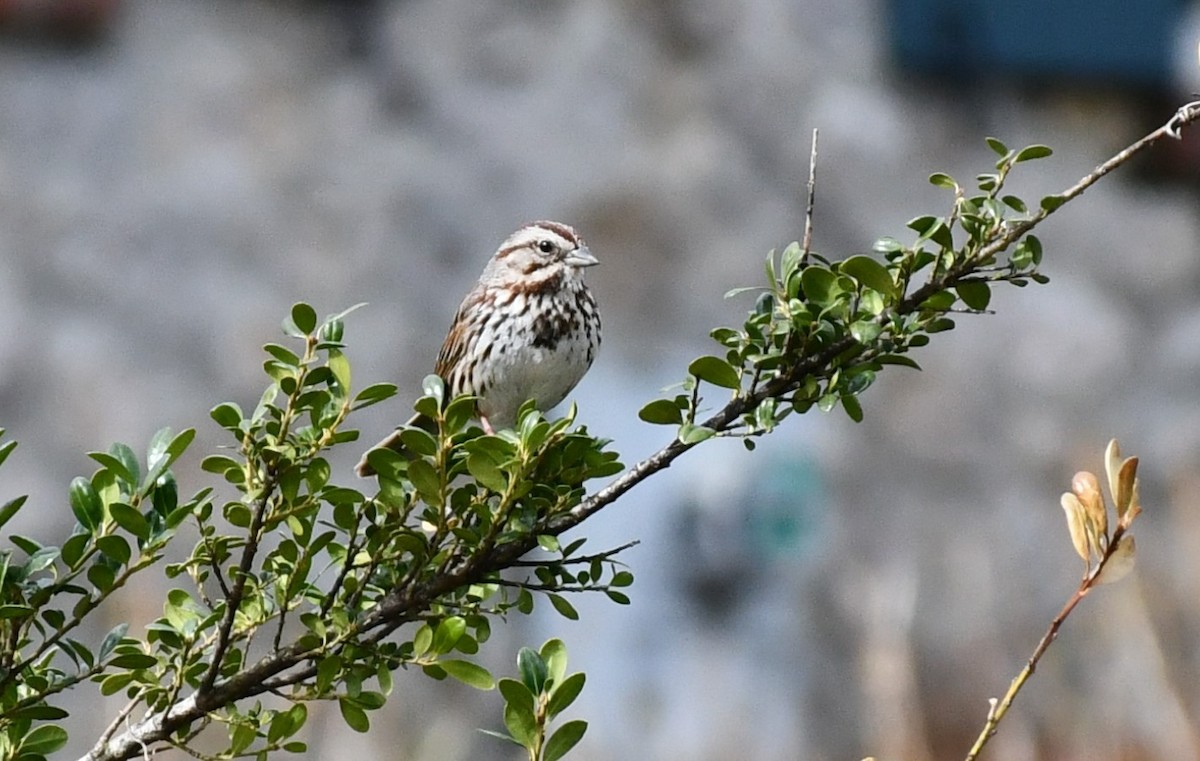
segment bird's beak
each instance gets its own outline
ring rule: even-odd
[[[563,261],[570,266],[583,268],[593,266],[599,264],[599,260],[594,256],[586,246],[582,246],[570,252]]]

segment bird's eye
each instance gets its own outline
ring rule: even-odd
[[[538,249],[543,253],[549,254],[554,252],[555,246],[553,242],[549,240],[541,240],[536,243]]]

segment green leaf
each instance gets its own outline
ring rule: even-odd
[[[255,727],[248,723],[238,722],[230,724],[230,737],[229,754],[233,757],[237,757],[243,753],[257,737],[257,733]]]
[[[887,268],[882,264],[873,258],[865,255],[857,255],[848,258],[838,265],[839,270],[866,287],[887,295],[896,296],[897,286]]]
[[[342,669],[342,661],[340,657],[336,655],[331,655],[321,660],[318,665],[317,672],[316,687],[319,695],[327,695],[332,689]]]
[[[962,300],[970,309],[981,310],[987,309],[991,296],[991,290],[988,283],[981,281],[968,281],[960,284],[954,288]]]
[[[4,462],[12,451],[18,446],[18,442],[14,441],[10,441],[0,446],[0,465]],[[3,429],[0,429],[0,434],[3,434]]]
[[[166,460],[165,466],[168,467],[180,457],[195,438],[196,432],[194,428],[188,428],[173,437],[166,446],[165,450]]]
[[[629,596],[621,592],[611,589],[605,591],[605,594],[614,602],[621,605],[629,605],[631,602]],[[749,450],[753,450],[753,441],[750,439],[744,439],[742,443],[752,445],[747,447]]]
[[[291,320],[295,327],[305,335],[311,334],[315,330],[317,323],[317,315],[314,309],[309,305],[302,302],[295,303],[291,310]]]
[[[339,706],[343,719],[352,730],[362,733],[369,731],[370,727],[369,719],[365,711],[352,700],[344,696],[338,696]]]
[[[442,667],[448,675],[472,687],[482,690],[491,690],[495,685],[493,678],[486,668],[464,660],[449,659],[438,661],[438,665]]]
[[[503,470],[489,457],[475,453],[467,456],[466,463],[467,469],[473,478],[489,490],[496,492],[503,492],[507,486],[507,480]]]
[[[129,627],[129,623],[121,623],[111,629],[106,635],[101,645],[97,656],[101,659],[106,658],[120,642],[127,632]]]
[[[925,215],[913,219],[906,223],[906,226],[924,237],[941,221],[937,216]]]
[[[126,504],[117,502],[110,505],[109,511],[114,521],[131,534],[143,541],[147,539],[151,532],[151,527],[142,514],[134,508]]]
[[[697,444],[715,435],[715,431],[709,428],[692,424],[684,423],[679,430],[678,437],[681,442],[688,445],[692,445]]]
[[[153,656],[143,653],[137,653],[131,652],[117,655],[108,662],[108,665],[117,668],[131,670],[151,668],[157,664],[158,660]]]
[[[1032,264],[1038,265],[1042,262],[1043,250],[1042,245],[1039,238],[1034,235],[1030,234],[1023,239],[1022,243],[1029,251],[1032,257]]]
[[[882,328],[880,324],[873,320],[860,320],[851,324],[849,329],[853,338],[860,343],[864,344],[868,344],[875,340],[882,333]]]
[[[829,269],[814,265],[805,268],[801,274],[801,287],[806,299],[810,302],[820,307],[824,307],[830,304],[842,292],[837,283],[837,275]]]
[[[431,374],[424,377],[422,384],[423,395],[435,399],[439,407],[445,402],[445,385],[443,379],[439,376],[435,374]]]
[[[96,539],[96,545],[104,555],[121,565],[124,565],[129,562],[132,553],[128,542],[122,536],[114,535],[101,536]]]
[[[23,495],[12,499],[5,503],[0,509],[0,527],[3,527],[20,509],[27,499],[27,495]]]
[[[662,425],[678,425],[682,423],[682,412],[673,400],[659,399],[646,404],[638,413],[640,419],[648,423]]]
[[[113,444],[110,448],[110,453],[121,461],[125,470],[129,475],[128,483],[136,485],[140,475],[140,469],[137,457],[133,451],[128,445],[119,442]]]
[[[537,735],[537,724],[533,711],[525,711],[509,702],[504,709],[504,719],[505,725],[514,741],[527,748],[531,747]]]
[[[939,318],[931,321],[923,328],[929,334],[952,330],[955,326],[955,322],[949,318]]]
[[[542,761],[557,761],[567,754],[583,737],[588,726],[586,721],[580,720],[572,720],[563,724],[548,739],[543,749]]]
[[[863,411],[860,403],[856,397],[850,394],[846,394],[841,397],[841,402],[847,414],[854,422],[858,423],[863,420]]]
[[[578,620],[579,614],[569,602],[561,596],[556,594],[548,593],[547,595],[552,605],[558,613],[569,620]]]
[[[178,505],[178,487],[174,476],[168,471],[158,477],[154,485],[152,496],[152,505],[155,513],[165,518],[173,514]]]
[[[94,532],[100,525],[103,519],[103,507],[98,494],[89,480],[83,477],[77,477],[72,480],[69,489],[69,499],[72,510],[79,523],[90,532]]]
[[[546,641],[539,650],[539,654],[545,662],[547,667],[547,679],[556,685],[562,680],[566,670],[567,662],[567,652],[565,644],[561,639],[553,638]]]
[[[268,343],[263,346],[264,350],[281,363],[294,367],[299,367],[300,363],[300,358],[293,352],[285,347],[278,344]]]
[[[932,185],[952,190],[956,190],[958,186],[954,179],[947,174],[940,172],[930,174],[928,180]]]
[[[115,574],[114,570],[103,564],[97,564],[91,566],[86,573],[86,577],[90,583],[102,592],[107,592],[111,589],[115,579]]]
[[[77,570],[80,562],[83,558],[84,552],[91,543],[91,535],[79,533],[72,536],[63,543],[62,554],[62,558],[64,563],[73,570]]]
[[[425,655],[431,649],[433,640],[433,629],[426,623],[421,625],[414,636],[413,643],[413,651],[414,655],[419,656]]]
[[[202,460],[201,465],[201,469],[207,472],[218,474],[225,474],[231,471],[241,471],[241,464],[229,456],[223,455],[209,455]]]
[[[546,705],[547,717],[552,718],[566,709],[573,703],[583,689],[586,679],[586,674],[579,672],[566,677],[554,688]]]
[[[498,683],[499,691],[507,703],[513,705],[518,709],[533,714],[535,699],[533,693],[520,681],[509,678],[501,678]]]
[[[1051,156],[1053,152],[1051,148],[1045,145],[1035,144],[1026,147],[1020,150],[1016,155],[1014,159],[1014,163],[1020,163],[1026,161],[1044,158]]]
[[[18,709],[5,711],[5,720],[26,719],[42,721],[47,720],[59,720],[69,717],[70,713],[62,709],[46,705],[31,705]],[[21,756],[22,761],[28,757]]]
[[[358,410],[383,401],[396,395],[398,390],[395,384],[385,383],[378,383],[367,387],[361,391],[354,397],[352,409]]]
[[[903,251],[904,247],[899,241],[894,238],[889,236],[885,236],[876,240],[873,244],[872,249],[874,252],[886,255],[889,254],[895,254]]]
[[[698,379],[720,387],[735,389],[740,389],[740,377],[738,372],[726,361],[718,357],[708,355],[692,360],[687,371]]]
[[[296,703],[290,709],[277,713],[270,723],[268,728],[267,739],[269,743],[276,744],[285,738],[292,736],[303,727],[307,720],[307,710],[303,703]]]
[[[948,291],[939,291],[928,298],[920,304],[920,309],[939,312],[948,310],[953,307],[955,300],[955,296]]]
[[[363,691],[354,697],[355,702],[367,710],[377,710],[386,704],[386,697],[381,693],[373,691]]]
[[[985,139],[989,147],[998,155],[1002,157],[1007,155],[1009,149],[1007,147],[1003,142],[993,137],[987,137]]]
[[[106,468],[114,473],[116,477],[127,484],[133,485],[137,485],[137,476],[131,473],[122,460],[113,454],[104,452],[89,452],[87,456],[99,463],[102,467]]]
[[[330,349],[328,352],[327,364],[338,384],[346,395],[351,387],[351,369],[349,361],[340,350]]]
[[[465,632],[467,627],[465,619],[458,616],[451,616],[441,621],[434,631],[431,648],[434,653],[440,655],[448,652],[453,649]]]
[[[210,417],[222,427],[228,429],[237,430],[244,416],[242,411],[238,405],[226,402],[216,406],[209,413]]]
[[[62,748],[68,742],[68,735],[66,731],[57,725],[40,725],[32,730],[22,738],[17,754],[18,758],[46,756]]]
[[[321,325],[318,335],[320,341],[319,348],[332,348],[343,340],[344,332],[344,322],[338,318],[334,317],[328,319],[325,323]]]
[[[544,688],[548,675],[547,665],[539,653],[527,647],[523,647],[518,651],[517,663],[524,685],[535,695],[540,695]]]
[[[408,464],[408,477],[422,498],[434,506],[441,506],[443,499],[440,482],[437,472],[432,464],[425,460],[417,459]]]
[[[885,365],[896,365],[903,366],[918,370],[922,370],[917,362],[906,355],[892,354],[877,356],[876,361]]]
[[[27,575],[31,575],[52,566],[59,556],[60,552],[58,548],[53,546],[45,546],[37,549],[31,553],[29,558],[25,565],[25,571]],[[13,539],[15,544],[15,536]]]
[[[1028,212],[1028,207],[1022,199],[1013,195],[1003,195],[1001,200],[1005,205],[1022,214]]]

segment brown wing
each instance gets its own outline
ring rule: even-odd
[[[481,330],[484,317],[484,303],[486,290],[478,285],[467,296],[459,307],[435,363],[434,372],[442,378],[447,385],[448,397],[468,393],[478,393],[478,389],[473,388],[470,379],[469,365],[472,359],[470,355]]]

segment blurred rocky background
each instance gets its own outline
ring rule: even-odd
[[[906,219],[949,210],[949,197],[925,181],[937,169],[967,182],[994,160],[982,137],[1054,146],[1055,157],[1020,169],[1013,190],[1032,199],[1061,190],[1170,114],[1197,86],[1195,5],[1178,1],[1006,3],[773,0],[342,0],[0,0],[0,422],[21,445],[0,474],[2,494],[31,493],[31,504],[9,530],[53,540],[70,532],[67,481],[92,470],[84,453],[123,440],[140,450],[159,426],[199,427],[199,440],[178,472],[185,494],[207,484],[198,458],[226,442],[205,414],[220,400],[253,405],[262,388],[260,348],[296,299],[329,313],[366,300],[346,328],[358,383],[393,380],[415,398],[457,304],[498,242],[521,222],[548,216],[577,225],[604,263],[588,274],[604,309],[605,349],[576,394],[582,419],[633,462],[664,443],[667,431],[637,422],[636,409],[682,376],[688,359],[711,350],[709,328],[738,321],[749,302],[720,298],[731,287],[758,283],[765,253],[800,236],[811,129],[820,128],[815,247],[830,257],[865,251],[882,234],[906,239]],[[594,548],[641,539],[626,558],[638,575],[629,609],[585,598],[579,624],[545,614],[498,629],[485,663],[508,674],[517,647],[561,635],[589,682],[574,712],[592,725],[574,760],[959,758],[1079,578],[1057,497],[1079,468],[1098,469],[1109,437],[1143,458],[1138,572],[1093,596],[1074,614],[989,750],[989,759],[1200,759],[1200,224],[1196,133],[1093,189],[1044,227],[1048,286],[997,291],[993,316],[967,317],[918,356],[925,372],[894,368],[865,396],[866,422],[855,426],[839,414],[794,419],[751,454],[732,441],[705,446],[587,524]],[[501,727],[499,697],[406,674],[368,736],[348,731],[333,706],[313,707],[309,758],[517,759],[517,751],[473,730]],[[120,704],[77,689],[70,752],[86,749]],[[161,591],[146,581],[105,614],[138,626],[158,614]],[[401,401],[357,421],[371,442],[407,416]],[[355,451],[338,463],[348,480]]]

